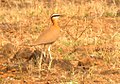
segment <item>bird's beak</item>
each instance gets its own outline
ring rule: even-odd
[[[60,17],[64,17],[66,15],[60,15]]]

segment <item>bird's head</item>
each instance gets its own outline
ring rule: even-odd
[[[52,13],[51,18],[53,24],[57,24],[58,23],[58,19],[62,16],[59,14],[53,14]]]
[[[58,14],[52,14],[51,17],[52,20],[56,19],[60,19],[58,18],[62,15]]]

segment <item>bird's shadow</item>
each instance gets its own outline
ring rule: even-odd
[[[16,62],[19,62],[19,60],[25,60],[21,62],[24,62],[21,64],[27,64],[25,63],[30,64],[31,60],[33,62],[34,66],[39,66],[39,64],[38,64],[42,55],[40,54],[42,54],[41,50],[38,49],[34,50],[34,52],[31,51],[30,48],[25,48],[18,50],[14,56],[14,59],[13,57],[12,61],[17,60]],[[52,60],[52,64],[51,68],[56,68],[56,66],[64,70],[71,70],[72,66],[73,67],[69,60],[59,59],[54,59]],[[43,56],[42,61],[42,65],[47,64],[47,68],[49,64],[49,63],[51,59],[50,59],[49,55],[45,55],[47,56]]]

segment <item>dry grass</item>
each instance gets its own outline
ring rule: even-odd
[[[0,3],[0,61],[0,83],[5,84],[30,83],[37,84],[35,83],[46,84],[76,84],[108,84],[110,83],[115,84],[120,83],[120,42],[119,44],[120,38],[120,0],[65,0],[67,1],[61,0],[54,0],[48,3],[47,0],[40,0],[42,1],[36,0],[1,0]],[[52,71],[47,71],[45,62],[42,67],[46,69],[42,71],[39,71],[39,67],[34,64],[33,60],[31,60],[25,64],[23,61],[30,58],[31,54],[32,54],[31,47],[26,47],[22,45],[29,44],[33,42],[44,29],[50,27],[51,23],[49,18],[52,13],[59,13],[65,16],[60,19],[61,35],[58,41],[56,41],[52,48],[53,55],[54,57]],[[36,50],[35,54],[32,56],[39,56],[40,51]],[[17,57],[17,62],[9,61]]]

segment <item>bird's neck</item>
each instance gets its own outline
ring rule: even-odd
[[[57,20],[53,20],[53,22],[52,20],[53,26],[59,26],[58,21]]]

